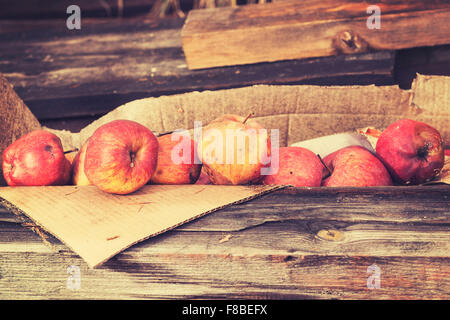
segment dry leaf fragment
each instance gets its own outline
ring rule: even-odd
[[[76,187],[75,186],[75,190],[65,194],[65,196],[71,195],[72,194],[80,190]]]
[[[445,160],[444,165],[439,174],[436,178],[429,182],[425,183],[425,185],[432,184],[438,184],[442,183],[446,184],[450,184],[450,156],[445,156]]]
[[[357,130],[359,134],[363,135],[368,141],[371,145],[374,150],[376,150],[375,149],[378,139],[382,133],[382,131],[372,127],[368,127],[360,129]]]
[[[151,201],[147,201],[145,202],[133,202],[127,204],[129,205],[144,205],[152,203]]]
[[[229,241],[232,236],[233,235],[229,234],[227,235],[223,238],[219,240],[219,243],[223,243],[224,242]]]
[[[365,127],[367,128],[361,129],[360,128],[359,133],[371,136],[377,138],[379,138],[382,132],[382,131],[379,130],[375,128],[371,127]]]

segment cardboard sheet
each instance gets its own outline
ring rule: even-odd
[[[134,244],[231,204],[246,201],[268,192],[272,191],[280,187],[258,185],[252,186],[179,185],[147,185],[133,194],[127,195],[114,195],[103,192],[94,186],[24,187],[0,187],[0,198],[7,200],[4,204],[14,211],[24,213],[37,224],[60,240],[86,261],[89,266],[93,268],[97,267],[115,255]]]

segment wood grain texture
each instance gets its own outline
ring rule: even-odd
[[[395,59],[394,72],[395,82],[398,83],[399,87],[403,89],[411,89],[411,83],[418,73],[426,75],[450,75],[450,45],[443,45],[441,46],[406,49],[397,51]]]
[[[450,3],[446,0],[425,2],[417,0],[411,1],[402,0],[390,1],[382,1],[377,4],[381,11],[381,27],[377,29],[368,29],[367,24],[369,3],[354,0],[324,1],[312,0],[308,1],[284,1],[267,4],[203,10],[193,10],[189,14],[182,32],[183,48],[189,69],[197,69],[244,64],[345,54],[381,50],[392,50],[422,46],[430,46],[450,43]]]
[[[21,225],[22,220],[5,212],[0,214],[0,298],[43,299],[227,299],[231,298],[260,299],[448,299],[450,295],[450,233],[449,186],[357,188],[294,188],[279,191],[251,201],[224,209],[134,246],[112,259],[99,269],[89,269],[84,262],[53,237],[48,236],[47,245],[43,244],[39,236]],[[66,288],[67,268],[71,265],[78,265],[81,271],[81,289],[72,291]],[[367,268],[375,263],[381,269],[381,288],[371,290],[367,289]]]
[[[52,19],[59,18],[65,19],[70,15],[66,13],[66,8],[75,3],[71,0],[61,0],[57,1],[49,0],[42,0],[38,2],[31,0],[14,1],[8,0],[0,0],[0,8],[8,8],[0,11],[0,19]],[[106,17],[110,16],[117,17],[121,10],[123,16],[127,16],[139,14],[143,15],[150,12],[155,0],[129,0],[122,2],[123,7],[121,9],[118,7],[119,1],[115,0],[104,0],[100,1],[84,0],[78,0],[76,3],[82,10],[82,17]]]
[[[68,118],[102,115],[127,102],[146,97],[200,90],[240,87],[255,84],[276,84],[305,83],[329,85],[366,84],[393,84],[394,52],[390,51],[343,56],[290,61],[197,71],[188,70],[181,46],[181,28],[184,20],[161,21],[157,23],[140,19],[84,19],[82,29],[78,31],[67,30],[64,20],[18,24],[10,22],[0,22],[0,28],[5,25],[9,31],[0,34],[0,70],[13,85],[18,94],[40,120]]]

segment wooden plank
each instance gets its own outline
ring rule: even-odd
[[[0,298],[41,299],[162,299],[206,299],[210,298],[281,299],[325,298],[350,299],[448,299],[450,295],[450,260],[449,254],[450,234],[449,186],[429,186],[425,187],[359,188],[295,188],[277,192],[249,202],[223,209],[203,218],[134,246],[112,259],[99,269],[89,269],[81,259],[52,237],[48,235],[48,246],[44,245],[39,236],[24,228],[16,218],[8,219],[6,214],[0,216]],[[368,290],[367,285],[367,267],[377,264],[381,271],[381,289]],[[69,290],[66,286],[68,277],[67,268],[72,265],[79,266],[81,273],[81,289]]]
[[[56,1],[50,0],[42,0],[38,1],[30,0],[13,1],[9,0],[0,0],[0,8],[7,8],[7,10],[0,10],[0,19],[50,19],[61,18],[65,19],[69,16],[66,12],[67,7],[74,4],[78,5],[81,9],[82,17],[106,17],[110,16],[117,17],[121,11],[122,16],[129,16],[139,14],[143,15],[149,13],[156,0],[128,0],[122,2],[122,8],[119,7],[119,1],[115,0],[104,0],[100,1],[84,0],[79,0],[75,3],[70,0],[60,0]]]
[[[396,54],[394,69],[394,74],[395,82],[398,83],[399,87],[406,90],[411,89],[411,84],[417,73],[425,75],[437,75],[450,76],[450,45],[441,45],[443,46],[429,47],[424,47],[399,50]]]
[[[269,256],[257,256],[202,255],[194,254],[133,256],[125,254],[100,270],[89,269],[75,256],[62,252],[55,256],[44,252],[25,253],[1,252],[1,259],[6,262],[1,265],[0,298],[5,299],[374,299],[440,299],[445,300],[449,298],[448,278],[450,262],[449,258],[413,258],[391,257],[385,258],[366,256],[349,257],[335,256],[308,256],[298,257],[273,255]],[[369,290],[366,285],[368,277],[367,268],[375,263],[381,270],[381,288],[377,290]],[[69,275],[66,269],[71,266],[79,266],[81,278],[80,290],[70,290],[66,285]]]
[[[430,46],[450,43],[450,2],[446,0],[426,1],[416,0],[412,1],[406,0],[387,1],[377,4],[381,10],[381,27],[377,29],[369,29],[366,24],[369,17],[367,10],[369,3],[354,0],[310,0],[306,1],[285,1],[266,4],[202,10],[193,10],[189,14],[182,32],[183,48],[189,69],[197,69],[292,59],[296,59],[381,50],[392,50],[422,46]]]
[[[51,21],[37,29],[30,29],[31,23],[15,32],[0,33],[0,70],[13,85],[18,94],[40,120],[92,116],[103,114],[126,102],[139,98],[199,90],[228,88],[259,84],[277,84],[306,83],[328,85],[367,84],[393,84],[394,53],[390,51],[346,56],[308,59],[197,71],[188,70],[181,46],[181,28],[183,20],[163,21],[155,24],[140,19],[104,20],[100,19],[91,22],[85,21],[81,30],[76,32],[65,29],[65,21]],[[13,27],[9,22],[8,29],[12,31]]]
[[[395,53],[394,74],[395,83],[397,83],[401,89],[407,90],[411,89],[412,82],[418,73],[425,75],[437,75],[450,76],[450,45],[443,45],[432,47],[424,47],[401,50]],[[94,115],[88,117],[84,116],[79,118],[41,119],[41,123],[46,126],[52,128],[69,130],[76,133],[99,117],[99,115]],[[356,81],[360,84],[368,83],[370,76],[362,74],[362,75],[349,78],[349,83]],[[331,81],[331,77],[321,79],[305,79],[306,83],[324,84]],[[322,69],[319,64],[314,64],[311,70]],[[376,78],[380,76],[375,76],[370,80],[378,83],[382,79],[376,80]],[[345,78],[334,79],[343,83]],[[290,72],[293,70],[286,67],[286,72]],[[48,103],[53,106],[54,102],[51,101]],[[280,73],[280,80],[284,76]],[[61,104],[67,103],[67,101],[62,101]],[[111,106],[117,102],[112,101]],[[90,100],[85,101],[88,105]],[[268,63],[272,65],[278,63]],[[206,69],[210,71],[216,69]],[[195,71],[200,73],[200,70]]]
[[[415,186],[411,188],[407,187],[395,186],[391,187],[351,188],[294,188],[278,191],[251,202],[231,207],[219,216],[206,217],[180,228],[188,231],[192,230],[227,231],[236,231],[257,226],[264,223],[275,222],[281,220],[307,220],[336,221],[340,223],[358,222],[365,223],[411,223],[448,224],[450,220],[450,197],[446,194],[450,190],[450,186]]]

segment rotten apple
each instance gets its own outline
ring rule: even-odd
[[[426,182],[438,175],[444,164],[444,150],[442,137],[436,129],[425,123],[409,119],[402,119],[391,124],[383,131],[378,140],[376,146],[376,152],[378,156],[383,162],[391,174],[394,180],[403,184],[418,184]]]
[[[264,171],[270,164],[270,150],[271,144],[267,130],[254,120],[236,115],[227,114],[212,121],[206,127],[202,129],[198,144],[198,155],[203,164],[203,168],[213,184],[229,184],[233,185],[252,184],[260,182],[263,177]]]

